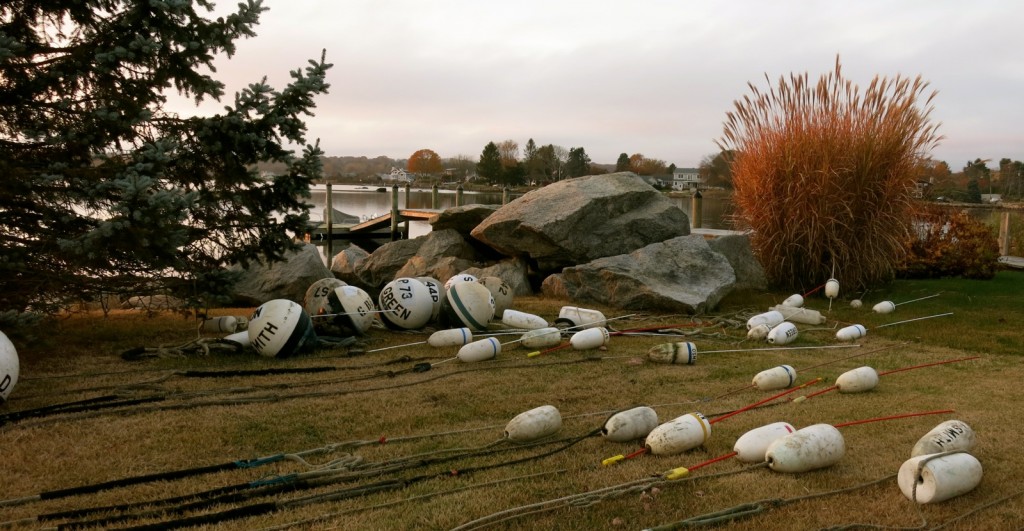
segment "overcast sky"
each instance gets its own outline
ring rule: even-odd
[[[809,73],[814,80],[831,70],[839,54],[845,77],[865,89],[874,76],[923,77],[937,93],[932,117],[945,139],[931,155],[959,171],[967,161],[982,158],[1024,160],[1024,2],[987,0],[853,1],[797,0],[700,1],[418,0],[268,0],[255,38],[240,42],[235,58],[218,62],[217,78],[227,83],[229,95],[264,76],[275,89],[287,83],[289,70],[303,67],[324,48],[334,68],[329,72],[330,93],[317,99],[316,116],[308,120],[310,141],[319,138],[326,155],[406,158],[420,148],[432,149],[444,158],[465,155],[477,159],[487,142],[509,140],[583,148],[595,163],[614,163],[620,153],[638,153],[684,167],[696,167],[704,156],[718,152],[715,142],[734,101],[750,93],[748,81],[762,88],[791,73]],[[218,9],[230,8],[235,2],[222,2]]]

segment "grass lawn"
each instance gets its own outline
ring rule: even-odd
[[[867,526],[895,528],[1020,529],[1024,520],[1024,460],[1020,459],[1024,339],[1024,272],[1005,271],[989,282],[953,279],[900,281],[867,293],[842,293],[832,304],[819,293],[808,297],[807,306],[827,315],[824,326],[801,325],[793,350],[763,350],[772,345],[746,339],[745,320],[788,297],[789,293],[735,293],[714,314],[696,317],[600,308],[616,330],[662,326],[687,337],[613,335],[603,350],[562,349],[531,358],[516,343],[506,343],[495,360],[475,363],[452,361],[459,348],[416,345],[377,350],[426,340],[429,331],[396,333],[375,327],[363,340],[363,355],[340,347],[280,361],[221,349],[206,354],[176,348],[198,338],[195,320],[174,314],[144,315],[132,312],[76,315],[57,321],[31,346],[18,345],[22,378],[0,411],[0,521],[15,529],[70,527],[123,528],[153,524],[195,525],[208,529],[649,529],[743,505],[749,513],[718,524],[717,529],[780,530]],[[984,478],[973,491],[941,503],[916,505],[901,493],[894,476],[916,442],[937,424],[954,418],[971,425],[979,441],[972,453],[983,464]],[[683,479],[665,480],[664,473],[727,455],[740,435],[760,426],[783,420],[798,428],[945,410],[949,412],[841,426],[846,455],[832,466],[801,473],[780,473],[729,457],[693,470]],[[641,455],[606,466],[601,461],[641,450],[644,441],[612,442],[597,433],[612,413],[641,405],[653,407],[661,423],[697,411],[713,421],[704,444],[676,455]],[[504,439],[505,426],[514,416],[542,405],[556,406],[563,421],[558,433],[535,444],[516,444]],[[864,365],[883,373],[876,389],[861,393],[824,392],[840,374]],[[694,365],[664,365],[647,360],[650,348],[677,340],[694,342],[699,352]],[[797,391],[762,391],[749,385],[755,374],[782,364],[795,367]],[[553,321],[564,301],[529,296],[515,300],[512,307]],[[91,492],[75,487],[205,467],[209,470]],[[863,324],[868,335],[853,344],[836,341],[835,330],[851,324]],[[136,347],[167,346],[162,356],[126,362],[120,353]],[[898,305],[892,314],[875,314],[870,308],[885,299]],[[251,308],[217,310],[218,315],[247,315]],[[435,364],[424,373],[410,370],[423,363]],[[852,298],[863,299],[863,308],[851,308]],[[760,401],[761,406],[723,417]],[[265,463],[239,462],[269,456]]]

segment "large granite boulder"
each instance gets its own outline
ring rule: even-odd
[[[431,218],[428,222],[431,226],[431,231],[438,231],[451,229],[456,231],[465,237],[469,237],[472,230],[498,209],[500,205],[490,205],[472,204],[456,207],[448,208]]]
[[[501,278],[512,290],[512,296],[528,296],[534,294],[530,283],[528,263],[519,258],[507,258],[491,265],[483,267],[470,267],[461,271],[475,276],[479,279],[490,276]]]
[[[396,274],[406,263],[410,259],[416,256],[428,236],[424,235],[416,238],[404,240],[398,240],[386,243],[371,253],[369,257],[361,263],[361,267],[357,272],[359,279],[357,285],[370,292],[378,291],[384,287],[387,283],[396,278]]]
[[[754,254],[750,242],[749,234],[731,234],[707,240],[712,250],[725,256],[731,265],[736,275],[736,282],[733,289],[740,290],[765,290],[769,287],[763,267]]]
[[[500,208],[485,219],[471,231],[471,236],[507,256],[523,257],[545,272],[555,272],[565,267],[589,262],[598,258],[628,253],[650,244],[689,234],[689,221],[684,211],[669,199],[630,171],[564,180],[530,192]]]
[[[233,288],[233,298],[238,303],[246,305],[259,305],[274,299],[287,299],[301,304],[309,286],[320,279],[332,277],[332,273],[325,265],[318,248],[311,244],[305,244],[298,251],[287,253],[281,261],[268,264],[264,262],[252,263],[244,270],[239,265],[231,266],[233,270],[241,271],[242,275]]]
[[[344,281],[349,284],[360,286],[362,282],[359,275],[359,271],[363,270],[363,265],[371,254],[356,244],[352,243],[347,247],[338,252],[331,260],[330,270],[336,278]]]
[[[731,291],[736,278],[732,267],[723,255],[713,251],[703,237],[690,235],[652,244],[627,254],[601,258],[582,265],[565,268],[562,273],[545,279],[541,292],[548,296],[566,298],[579,303],[595,303],[623,309],[652,310],[701,314],[716,308],[721,299]]]

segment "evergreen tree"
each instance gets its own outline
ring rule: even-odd
[[[198,14],[196,8],[213,9],[207,1],[139,2],[128,0],[56,0],[49,2],[8,1],[0,5],[0,223],[0,311],[51,310],[104,293],[143,294],[138,290],[176,285],[210,293],[224,288],[226,265],[261,259],[276,260],[295,245],[293,238],[305,231],[310,181],[320,173],[320,148],[307,145],[299,158],[286,145],[305,145],[303,116],[312,114],[314,96],[328,91],[324,57],[291,74],[293,82],[278,92],[262,81],[247,86],[219,115],[184,118],[164,110],[166,92],[173,89],[197,102],[222,97],[225,85],[209,76],[216,54],[233,54],[237,38],[252,37],[263,8],[258,0],[241,3],[233,15],[212,19]],[[260,161],[286,163],[285,173],[265,180],[253,168]]]
[[[591,161],[589,157],[585,152],[584,148],[581,147],[577,148],[570,148],[565,167],[568,177],[578,177],[588,175]]]
[[[630,161],[630,156],[626,153],[621,153],[617,159],[615,171],[618,172],[623,172],[630,171],[631,166]]]
[[[503,170],[501,155],[496,144],[492,141],[485,146],[476,167],[478,176],[487,182],[493,184],[497,184],[501,182]]]

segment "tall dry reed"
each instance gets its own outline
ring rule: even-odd
[[[738,221],[753,230],[752,245],[774,286],[800,288],[819,285],[834,274],[846,286],[857,290],[892,278],[903,254],[910,229],[917,163],[942,139],[930,117],[935,91],[924,97],[929,84],[921,79],[875,77],[863,93],[857,85],[843,78],[838,56],[834,70],[812,84],[807,74],[779,78],[778,84],[764,91],[749,83],[752,94],[735,101],[735,111],[727,113],[723,137],[716,142],[720,148],[737,152],[732,167]]]

